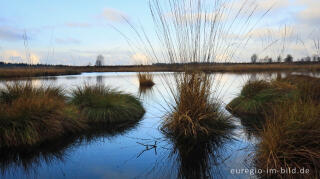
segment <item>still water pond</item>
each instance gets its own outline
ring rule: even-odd
[[[234,174],[229,171],[233,169],[245,169],[251,167],[250,159],[254,151],[254,145],[257,139],[248,132],[238,119],[234,117],[234,122],[237,126],[233,134],[233,139],[224,141],[212,146],[210,150],[200,149],[188,156],[182,155],[182,149],[176,148],[171,140],[164,136],[160,130],[162,118],[167,112],[167,106],[171,99],[163,77],[164,75],[170,78],[174,74],[170,73],[163,74],[155,73],[154,78],[156,85],[150,90],[144,91],[140,89],[136,73],[84,73],[80,75],[75,75],[29,79],[34,86],[47,85],[54,85],[61,86],[67,91],[85,83],[92,84],[104,84],[113,88],[135,95],[143,102],[146,112],[143,118],[138,124],[113,131],[100,131],[78,137],[68,136],[36,149],[24,149],[19,153],[9,151],[0,158],[0,178],[120,178],[174,178],[186,176],[191,173],[195,176],[200,176],[210,178],[247,178],[255,176]],[[220,87],[213,88],[225,107],[240,91],[244,83],[250,79],[274,79],[278,74],[215,74],[215,85]]]

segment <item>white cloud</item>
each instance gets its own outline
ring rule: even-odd
[[[38,55],[34,53],[28,53],[22,52],[15,50],[5,50],[0,53],[0,57],[1,55],[5,61],[5,62],[14,63],[27,63],[36,64],[40,62],[40,59]]]
[[[131,57],[134,61],[136,64],[144,64],[144,65],[148,64],[149,61],[147,56],[145,54],[141,53],[136,53],[131,56]]]

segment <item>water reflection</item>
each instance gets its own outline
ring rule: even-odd
[[[174,139],[170,139],[173,144],[173,148],[170,156],[175,158],[178,171],[178,178],[192,179],[197,178],[197,179],[214,178],[223,178],[224,174],[223,170],[221,170],[224,162],[228,157],[229,152],[225,146],[226,142],[231,142],[233,139],[225,137],[211,137],[213,138],[201,141],[178,141]]]
[[[138,95],[139,97],[150,98],[153,94],[154,93],[153,86],[149,87],[150,86],[139,86]]]
[[[112,127],[96,128],[81,134],[71,135],[61,137],[48,141],[42,143],[36,146],[31,147],[27,146],[16,148],[4,148],[0,149],[0,169],[2,176],[11,175],[15,172],[15,168],[16,169],[22,168],[27,175],[37,175],[36,168],[40,168],[43,164],[47,165],[59,161],[63,162],[64,160],[68,158],[69,154],[73,152],[73,150],[81,145],[89,145],[92,143],[103,140],[104,141],[111,140],[119,135],[124,135],[137,127],[140,123],[127,123],[117,127],[117,128]]]
[[[262,130],[266,120],[261,117],[255,117],[251,116],[253,117],[240,118],[240,121],[244,131],[246,135],[248,140],[253,140],[251,139],[259,138],[260,134],[261,129]]]
[[[96,77],[96,82],[98,85],[102,85],[103,83],[103,76],[99,75],[97,76]]]

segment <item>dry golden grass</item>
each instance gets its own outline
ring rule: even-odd
[[[52,76],[67,75],[80,74],[80,71],[74,68],[59,68],[53,67],[55,68],[0,68],[0,78],[15,78],[28,77],[47,76]]]
[[[270,174],[266,177],[291,178],[318,178],[320,175],[319,171],[320,167],[320,110],[319,99],[320,81],[319,79],[306,76],[298,76],[294,75],[271,83],[280,87],[286,86],[286,88],[294,86],[298,93],[296,93],[297,97],[285,100],[279,101],[272,106],[269,106],[271,113],[265,116],[266,122],[260,133],[260,141],[258,144],[255,159],[255,163],[258,168],[267,169],[296,169],[298,172],[302,169],[308,169],[310,174],[296,174]]]
[[[166,118],[162,129],[167,133],[173,136],[178,139],[196,139],[205,138],[213,135],[218,136],[222,136],[226,134],[233,126],[230,121],[230,118],[223,113],[220,109],[220,105],[214,101],[211,97],[211,78],[207,75],[200,73],[194,73],[188,74],[186,73],[176,78],[178,94],[174,95],[175,103],[172,107],[172,111]]]
[[[297,101],[289,103],[285,102],[282,104],[274,107],[274,115],[268,116],[266,121],[267,121],[265,126],[261,133],[261,141],[258,145],[255,161],[258,168],[268,169],[276,169],[280,170],[281,168],[286,169],[290,168],[299,171],[304,168],[309,170],[309,174],[300,175],[298,174],[275,174],[271,175],[284,178],[315,178],[319,177],[320,161],[320,106],[311,101]]]
[[[98,67],[72,67],[74,66],[66,67],[43,67],[39,68],[35,67],[29,68],[0,68],[0,78],[15,78],[26,77],[47,76],[70,75],[75,74],[79,74],[82,72],[183,72],[186,70],[184,65],[176,65],[159,65],[129,66],[107,66],[96,68]],[[288,64],[282,63],[284,64],[228,64],[211,64],[203,65],[199,64],[195,65],[188,65],[188,69],[192,71],[219,72],[244,73],[269,72],[292,71],[320,71],[320,64],[317,63],[313,64]]]
[[[152,87],[155,83],[153,81],[153,75],[149,73],[138,73],[137,75],[138,77],[140,86],[145,87]]]

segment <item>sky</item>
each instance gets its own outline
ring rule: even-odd
[[[147,60],[144,53],[132,48],[126,39],[135,41],[137,37],[124,18],[136,25],[143,28],[153,41],[157,41],[154,32],[154,25],[149,9],[148,0],[57,0],[53,1],[47,0],[1,0],[0,23],[0,61],[11,62],[22,62],[75,65],[87,65],[94,64],[97,56],[101,53],[105,58],[105,65],[113,65],[136,64]],[[272,10],[254,27],[251,33],[252,37],[245,50],[237,55],[235,61],[249,61],[251,54],[256,53],[261,57],[267,56],[275,57],[280,54],[284,55],[290,53],[297,59],[309,55],[320,54],[313,41],[320,38],[320,1],[316,0],[255,0],[259,6],[258,11],[265,11],[272,6]],[[286,40],[282,37],[286,34]]]

